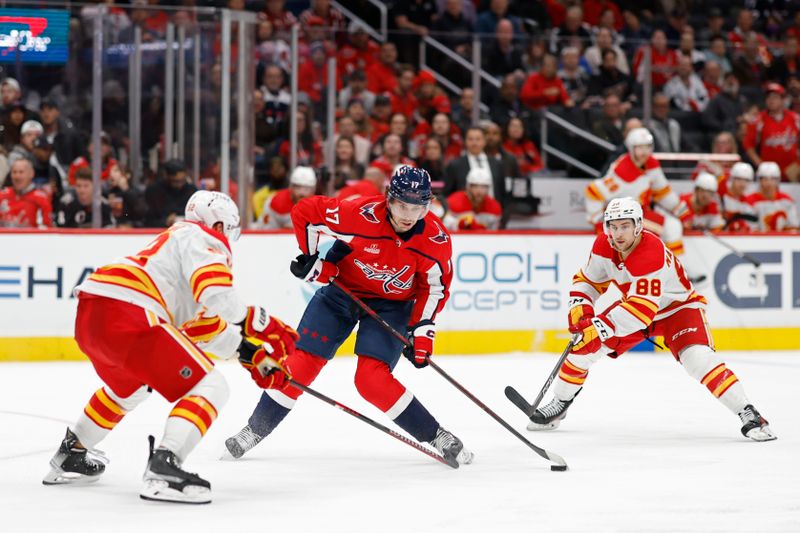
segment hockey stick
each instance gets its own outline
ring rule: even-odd
[[[542,457],[554,463],[550,468],[554,470],[562,471],[567,469],[567,464],[561,456],[534,445],[470,392],[451,377],[429,357],[428,362],[431,367],[475,403],[483,410],[522,441],[535,452]],[[412,345],[408,338],[398,332],[372,309],[348,289],[342,286],[335,278],[331,283],[341,290],[369,316],[375,320],[390,334],[403,343],[407,347]]]
[[[521,394],[517,390],[510,386],[506,386],[504,391],[507,398],[530,418],[535,412],[553,381],[558,374],[562,365],[574,346],[575,341],[574,336],[569,342],[533,403],[529,404]]]
[[[412,447],[434,459],[452,468],[457,469],[460,465],[454,460],[451,462],[435,452],[391,429],[325,395],[307,386],[301,384],[290,378],[288,381],[290,385],[303,391],[339,409],[406,444]]]
[[[740,258],[745,260],[753,264],[756,268],[760,268],[761,263],[748,254],[741,251],[708,230],[704,230],[703,234],[713,239],[722,245],[733,253]]]

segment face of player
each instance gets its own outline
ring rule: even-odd
[[[777,193],[779,182],[779,178],[765,177],[759,178],[759,186],[763,195],[769,197],[773,197]]]
[[[88,205],[92,203],[92,194],[93,188],[91,180],[81,179],[77,179],[75,182],[75,192],[79,203],[84,206]]]
[[[729,190],[734,197],[739,197],[745,194],[745,192],[750,182],[748,180],[739,178],[733,178],[730,182],[730,186]]]
[[[300,200],[312,196],[314,193],[314,188],[312,187],[297,185],[290,185],[290,192],[292,199],[293,203],[297,203]]]
[[[695,189],[695,198],[697,203],[699,207],[704,207],[708,205],[713,201],[715,194],[714,192],[697,188],[699,189]]]
[[[473,204],[478,205],[482,204],[488,195],[489,191],[489,187],[486,185],[482,185],[470,184],[468,187],[468,194]]]
[[[609,237],[612,245],[618,252],[625,253],[630,252],[637,240],[635,233],[635,222],[631,219],[624,219],[620,220],[613,220],[608,223]]]
[[[428,206],[424,205],[409,204],[392,198],[388,203],[388,207],[390,214],[390,221],[394,230],[398,233],[403,233],[409,231],[415,225],[417,221],[424,217],[427,212]]]
[[[653,153],[653,149],[652,145],[641,145],[633,147],[632,154],[634,161],[637,165],[643,165],[652,154]]]

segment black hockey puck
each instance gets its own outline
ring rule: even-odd
[[[551,471],[566,471],[567,469],[567,465],[551,465]]]

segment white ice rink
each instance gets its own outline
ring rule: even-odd
[[[138,496],[150,432],[160,438],[169,405],[156,395],[130,414],[100,447],[112,460],[100,482],[86,487],[45,487],[40,483],[50,457],[63,436],[65,425],[75,419],[100,382],[88,363],[0,364],[0,529],[1,533],[85,531],[153,533],[176,531],[191,533],[221,532],[524,532],[800,532],[800,388],[800,359],[795,353],[723,353],[753,402],[769,420],[779,439],[765,444],[748,441],[739,434],[739,421],[665,354],[629,355],[595,364],[584,389],[559,430],[545,433],[524,432],[526,419],[503,395],[504,386],[511,383],[532,400],[555,362],[555,355],[439,357],[441,366],[538,445],[562,455],[570,465],[568,472],[551,472],[547,464],[431,369],[417,370],[402,360],[396,373],[448,430],[457,434],[476,455],[475,463],[454,471],[312,397],[305,396],[277,431],[237,463],[218,461],[224,439],[239,430],[261,394],[238,364],[221,364],[232,386],[231,400],[185,466],[212,481],[214,502],[203,507],[144,502]],[[312,386],[382,423],[391,423],[359,397],[351,382],[356,358],[344,357],[332,361]]]

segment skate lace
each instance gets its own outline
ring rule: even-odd
[[[250,426],[246,426],[236,434],[234,438],[245,450],[249,450],[259,443],[262,438],[261,436],[253,432]]]
[[[456,437],[446,430],[440,428],[437,433],[432,443],[436,449],[438,449],[440,452],[457,442]]]
[[[549,417],[554,416],[558,414],[562,411],[564,402],[555,398],[549,403],[540,409],[542,413],[545,417]]]
[[[760,418],[754,411],[753,406],[746,406],[738,415],[743,424],[747,424],[747,423],[756,421]]]

